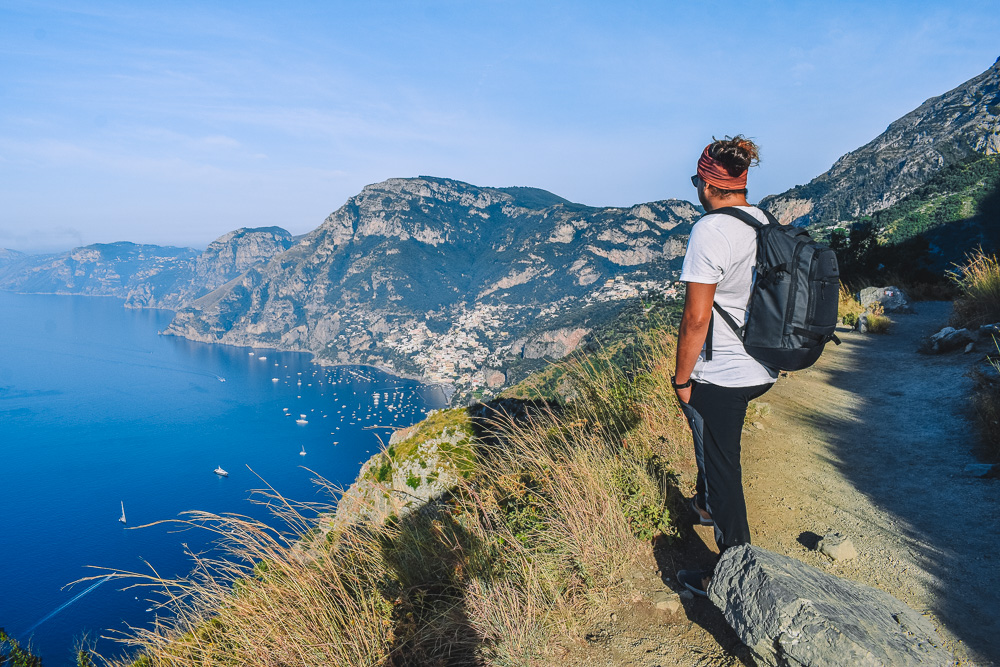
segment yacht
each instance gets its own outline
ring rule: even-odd
[[[300,456],[305,456],[306,454],[306,452],[304,448],[304,443],[300,452]]]
[[[300,418],[296,420],[296,423],[302,425],[308,424],[308,422],[307,420],[303,418]]]
[[[220,476],[221,477],[228,477],[229,473],[226,471],[220,466],[214,470],[214,473]]]

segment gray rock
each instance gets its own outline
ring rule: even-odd
[[[975,334],[967,329],[956,329],[952,327],[946,327],[931,336],[923,342],[919,350],[921,353],[930,354],[936,354],[964,348],[971,343],[975,342],[979,333]]]
[[[977,331],[977,335],[980,340],[991,340],[995,339],[1000,341],[1000,323],[982,325]]]
[[[885,313],[909,313],[914,312],[904,291],[896,286],[888,286],[886,287],[868,287],[860,291],[859,299],[862,306],[867,309],[874,304],[880,304]]]
[[[927,620],[887,593],[831,575],[793,559],[750,545],[745,545],[725,551],[717,566],[708,593],[713,603],[720,608],[729,624],[763,664],[775,666],[840,666],[955,665],[954,659],[942,646],[941,639]]]
[[[838,533],[830,533],[823,537],[817,544],[816,549],[826,555],[835,561],[852,559],[857,557],[858,553],[852,541],[848,538]]]
[[[671,591],[664,591],[654,595],[652,601],[656,609],[671,614],[675,613],[682,607],[680,595]]]

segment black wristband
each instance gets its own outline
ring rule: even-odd
[[[676,384],[676,376],[671,376],[671,384],[675,390],[683,389],[687,388],[691,386],[693,381],[690,377],[685,383],[681,384]]]

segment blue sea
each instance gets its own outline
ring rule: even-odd
[[[101,574],[88,566],[147,572],[152,565],[163,576],[188,573],[192,566],[183,546],[197,552],[211,548],[211,536],[202,530],[177,531],[177,526],[132,527],[177,518],[184,511],[234,512],[264,518],[268,510],[249,501],[250,491],[268,484],[287,498],[302,501],[329,501],[312,481],[316,474],[345,487],[393,428],[418,422],[427,410],[444,407],[439,391],[365,367],[322,367],[311,363],[308,355],[198,343],[158,334],[173,317],[170,311],[124,309],[119,299],[0,293],[0,526],[0,627],[33,647],[49,667],[73,664],[74,647],[85,635],[106,656],[121,651],[117,644],[100,637],[151,621],[149,593],[141,589],[125,590],[121,580],[65,586],[76,579]],[[220,466],[230,474],[226,478],[213,473]],[[127,523],[119,522],[123,503]]]

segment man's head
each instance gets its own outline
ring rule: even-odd
[[[721,140],[715,140],[705,148],[698,162],[697,174],[692,177],[692,182],[698,189],[699,201],[707,212],[725,205],[746,205],[746,193],[747,170],[758,162],[759,157],[758,148],[753,142],[739,135]]]

